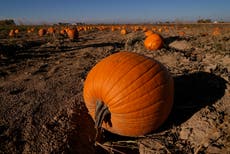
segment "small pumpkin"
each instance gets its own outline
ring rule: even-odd
[[[123,35],[127,34],[127,30],[123,28],[123,29],[119,32]]]
[[[32,33],[31,29],[27,29],[27,33],[29,34]]]
[[[28,35],[29,34],[34,32],[34,28],[32,27],[33,28],[28,28],[27,31]]]
[[[66,29],[66,32],[70,40],[74,40],[78,39],[79,35],[77,28],[70,28]]]
[[[148,28],[144,26],[142,29],[143,33],[144,32],[148,31]]]
[[[147,37],[146,38],[144,41],[144,46],[149,50],[156,50],[160,49],[163,45],[163,41],[162,37],[158,34],[156,33],[154,33],[152,34]]]
[[[65,29],[61,29],[59,33],[60,35],[65,36],[66,34],[66,33]]]
[[[44,36],[46,33],[47,32],[46,29],[42,28],[40,30],[39,28],[38,35],[40,36]]]
[[[53,27],[49,27],[47,31],[48,34],[54,34],[55,33],[55,29]]]
[[[14,33],[15,31],[15,34],[17,34],[19,33],[19,29],[15,29]]]
[[[213,36],[217,36],[221,34],[220,28],[216,27],[216,29],[215,27],[212,33]]]
[[[15,32],[12,28],[12,30],[10,30],[9,35],[11,37],[15,36]]]
[[[92,68],[88,74],[84,84],[83,94],[85,103],[90,115],[91,115],[95,122],[95,127],[99,128],[103,127],[109,131],[124,136],[139,136],[144,135],[158,128],[162,125],[167,118],[171,110],[173,103],[174,86],[173,85],[173,78],[164,66],[159,62],[139,54],[131,52],[118,52],[103,59]]]
[[[113,26],[111,28],[112,33],[113,32],[117,29]]]
[[[185,32],[184,31],[180,31],[178,32],[179,36],[183,37],[181,36],[185,36]]]

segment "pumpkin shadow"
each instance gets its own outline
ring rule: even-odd
[[[70,113],[69,118],[69,129],[67,137],[67,143],[68,145],[65,151],[66,153],[75,154],[90,154],[94,153],[99,154],[109,154],[111,150],[111,152],[118,153],[113,149],[118,150],[127,153],[138,154],[139,152],[138,148],[133,149],[133,148],[129,146],[138,146],[134,143],[130,144],[125,142],[122,146],[120,144],[108,146],[111,148],[109,151],[102,147],[98,145],[95,144],[96,134],[95,124],[94,121],[89,114],[87,109],[83,101],[83,99],[80,95],[80,94],[75,96],[66,102],[67,104],[71,104],[68,110],[69,110]],[[113,142],[120,141],[133,140],[134,138],[117,135],[109,132],[104,129],[103,128],[99,138],[97,138],[97,142],[101,143],[101,145],[106,142]]]
[[[174,105],[170,115],[166,122],[156,131],[151,133],[157,133],[172,128],[172,126],[179,125],[189,119],[191,116],[204,107],[214,104],[217,100],[224,96],[225,92],[227,81],[220,77],[210,73],[204,72],[195,72],[195,73],[174,77],[175,89],[174,101]],[[74,130],[69,135],[68,144],[70,149],[68,153],[92,153],[108,154],[109,152],[99,146],[95,146],[94,141],[96,133],[94,127],[94,122],[90,116],[81,98],[74,101],[82,104],[80,110],[75,110],[72,115],[72,119],[71,122],[74,128]],[[138,145],[135,141],[139,138],[131,137],[121,136],[107,131],[103,129],[102,135],[99,142],[103,144],[104,142],[110,143],[110,147],[125,153],[130,153],[134,154],[139,153]],[[111,152],[117,153],[116,152],[111,150]],[[80,108],[75,106],[74,108]]]
[[[39,49],[41,45],[47,43],[45,40],[41,41],[39,40],[35,40],[37,41],[28,41],[22,45],[24,46],[22,47],[16,44],[5,45],[0,43],[0,65],[3,66],[7,66],[11,64],[15,64],[19,63],[28,59],[45,59],[51,57],[56,54],[59,53],[67,53],[76,50],[78,50],[91,47],[105,47],[109,46],[114,47],[109,52],[113,53],[117,51],[115,49],[119,48],[123,48],[124,44],[119,42],[115,42],[109,43],[111,42],[103,43],[97,43],[82,45],[78,45],[69,47],[65,45],[60,46],[57,50],[55,46],[42,47],[45,48],[38,51],[34,51],[34,49]],[[1,55],[2,55],[7,58],[2,59],[1,60]],[[75,43],[79,42],[79,40],[76,40]]]
[[[170,36],[172,37],[168,37],[164,38],[164,44],[167,46],[169,46],[169,44],[175,41],[179,41],[184,39],[178,36]]]
[[[207,106],[211,106],[213,104],[219,99],[224,96],[227,82],[226,80],[214,74],[205,72],[195,72],[195,73],[184,75],[178,76],[174,78],[174,85],[175,89],[174,98],[174,103],[173,108],[169,117],[165,123],[160,129],[164,129],[173,125],[177,126],[181,124],[187,120],[194,114],[198,111]]]
[[[88,113],[88,111],[85,105],[84,106],[83,98],[79,95],[77,95],[69,100],[67,103],[72,105],[68,109],[70,113],[69,118],[69,125],[67,139],[67,143],[68,145],[65,152],[67,153],[74,154],[79,154],[83,153],[86,154],[90,154],[95,153],[94,138],[95,140],[96,132],[94,126],[94,122],[93,120]]]

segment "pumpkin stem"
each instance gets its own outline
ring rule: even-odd
[[[110,121],[111,114],[107,106],[101,101],[97,101],[96,104],[95,119],[95,128],[100,128],[102,125],[103,121],[107,122],[111,122]]]
[[[111,114],[108,108],[102,101],[98,100],[96,103],[95,118],[95,124],[96,132],[95,141],[100,140],[101,130],[101,128],[103,121],[107,123],[109,123],[110,126],[112,126],[110,119],[111,118]]]

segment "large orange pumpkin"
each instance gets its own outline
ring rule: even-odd
[[[156,50],[160,49],[163,45],[163,40],[161,36],[158,34],[154,33],[152,34],[147,37],[146,38],[144,41],[144,43],[145,47],[149,50]]]
[[[83,89],[84,100],[88,109],[89,113],[95,121],[95,127],[99,128],[103,127],[109,131],[124,136],[139,136],[144,135],[158,128],[162,125],[167,118],[171,110],[173,104],[174,86],[172,77],[165,67],[159,62],[139,54],[131,52],[119,52],[107,57],[94,66],[88,74],[84,84],[84,91]]]

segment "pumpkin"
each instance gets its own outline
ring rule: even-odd
[[[127,34],[127,30],[123,28],[123,29],[119,32],[123,35]]]
[[[50,34],[54,34],[55,33],[55,29],[53,27],[49,27],[47,31],[49,35]]]
[[[27,33],[29,34],[32,33],[31,29],[27,29]]]
[[[221,29],[217,27],[215,28],[214,29],[212,33],[213,36],[217,36],[221,34],[220,30]]]
[[[66,32],[65,29],[61,29],[59,33],[61,34],[59,35],[65,36]]]
[[[12,30],[10,30],[9,35],[11,37],[15,36],[15,32],[12,28]]]
[[[36,28],[32,27],[31,30],[31,32],[34,32],[34,29]]]
[[[112,33],[113,32],[117,29],[113,26],[111,28]]]
[[[147,37],[146,38],[144,41],[144,46],[149,50],[155,50],[160,49],[163,45],[163,41],[162,37],[158,34],[156,33],[154,33],[152,34]]]
[[[16,28],[14,32],[16,33],[14,34],[16,34],[20,33],[19,32],[18,28],[17,30]]]
[[[154,33],[150,30],[147,30],[145,33],[146,38],[147,37],[151,35],[152,34]]]
[[[44,36],[46,33],[46,29],[42,28],[40,30],[39,28],[38,35],[40,36]]]
[[[135,26],[133,29],[135,32],[140,30],[141,28],[139,26]]]
[[[156,32],[157,30],[157,28],[156,27],[152,27],[152,31]]]
[[[172,77],[165,67],[159,62],[139,54],[131,52],[118,52],[103,59],[92,68],[88,74],[84,83],[83,95],[85,103],[90,115],[94,119],[96,128],[98,129],[102,127],[113,133],[125,136],[141,136],[151,132],[151,131],[155,130],[161,126],[167,118],[171,110],[173,103],[174,85]]]
[[[33,28],[28,28],[27,31],[28,35],[29,34],[33,32],[34,32],[34,28],[32,27]]]
[[[143,27],[142,30],[144,32],[148,31],[148,28],[147,27]]]
[[[162,28],[158,28],[158,32],[162,33],[161,32],[164,30]]]
[[[77,28],[69,28],[65,30],[67,31],[66,32],[70,40],[74,40],[78,39],[79,34]]]
[[[185,36],[185,32],[184,31],[180,31],[178,32],[179,36],[183,37],[181,36]]]

